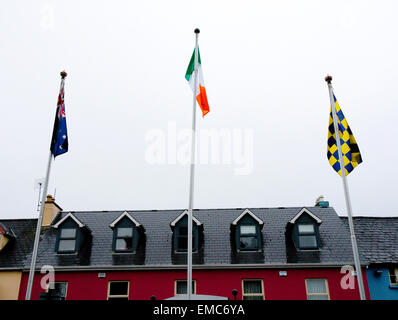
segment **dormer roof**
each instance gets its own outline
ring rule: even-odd
[[[127,218],[134,223],[136,227],[138,227],[143,226],[135,219],[126,211],[125,210],[122,214],[109,225],[110,228],[114,228],[118,222],[122,220],[122,219],[126,217]]]
[[[264,222],[264,221],[259,218],[253,213],[248,209],[245,209],[232,223],[232,225],[236,226],[238,222],[246,215],[250,215],[253,219],[257,221],[261,227],[263,226]]]
[[[54,225],[53,224],[53,228],[57,228],[64,222],[69,219],[72,219],[79,227],[80,228],[84,228],[84,227],[88,229],[88,227],[74,216],[72,213],[68,213],[68,214]]]
[[[312,218],[319,224],[323,223],[322,222],[322,220],[318,218],[315,214],[311,213],[308,209],[304,208],[302,208],[298,214],[293,217],[294,218],[290,220],[289,223],[294,224],[298,218],[302,216],[303,214],[307,214],[308,215]]]
[[[170,223],[170,226],[173,227],[186,215],[188,215],[188,210],[186,210],[182,213]],[[195,222],[197,226],[203,225],[202,224],[202,223],[192,215],[192,219],[194,223]]]

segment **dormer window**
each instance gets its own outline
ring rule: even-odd
[[[110,226],[113,230],[113,236],[112,251],[116,253],[134,253],[137,249],[141,234],[140,230],[144,230],[141,224],[136,220],[126,211],[116,219]]]
[[[173,247],[175,252],[187,252],[188,246],[188,215],[186,210],[181,215],[176,218],[170,225],[173,231]],[[203,227],[201,222],[194,217],[192,219],[192,252],[198,251],[200,245],[199,236],[202,229],[198,230]]]
[[[55,224],[53,227],[58,230],[56,242],[56,246],[55,250],[60,254],[70,254],[78,252],[82,246],[87,236],[90,232],[89,228],[76,218],[72,213],[68,213],[65,217]]]
[[[232,222],[231,229],[235,243],[237,251],[258,251],[262,249],[261,236],[261,228],[264,222],[255,215],[249,210],[245,210],[239,217]]]
[[[119,227],[117,228],[116,229],[116,236],[115,251],[132,251],[133,241],[133,227]]]
[[[176,227],[175,232],[175,240],[176,238],[175,245],[175,249],[176,251],[185,252],[187,251],[188,245],[187,247],[188,241],[188,227],[184,225],[183,226],[182,223]],[[192,248],[194,252],[196,249],[195,242],[195,232],[193,229],[192,236]]]
[[[76,251],[76,247],[77,229],[75,228],[64,228],[60,230],[59,243],[58,248],[58,252],[74,252]]]
[[[314,224],[298,224],[298,240],[300,249],[311,249],[318,248],[317,239],[315,231],[315,227]]]
[[[291,234],[294,243],[297,249],[304,250],[318,250],[320,245],[319,226],[322,222],[318,217],[305,208],[303,208],[293,219],[289,221],[288,225],[288,229]]]
[[[240,234],[239,249],[242,250],[258,250],[259,248],[258,233],[258,225],[240,225]]]

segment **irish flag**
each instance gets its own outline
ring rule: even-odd
[[[203,117],[210,111],[205,88],[201,64],[201,60],[199,51],[198,47],[198,81],[196,91],[197,96],[196,97],[198,103],[202,111]],[[195,50],[194,50],[186,72],[185,77],[189,83],[190,86],[193,92],[195,92],[194,90],[195,82],[194,78]]]

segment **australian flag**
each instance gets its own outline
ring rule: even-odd
[[[67,152],[68,150],[68,142],[66,120],[65,108],[64,97],[64,78],[61,81],[61,86],[58,98],[57,108],[55,118],[53,131],[50,149],[55,159],[56,155],[57,156]]]

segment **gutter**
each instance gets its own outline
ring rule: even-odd
[[[22,272],[26,270],[25,268],[19,267],[20,268],[16,267],[6,267],[4,268],[0,268],[0,272],[7,271],[18,271]]]
[[[225,270],[248,269],[304,269],[308,268],[309,269],[340,268],[345,265],[353,265],[352,261],[347,263],[333,264],[292,264],[291,263],[285,264],[250,264],[228,265],[219,264],[209,265],[193,265],[193,270]],[[186,265],[157,265],[135,266],[124,266],[118,265],[116,266],[102,265],[96,266],[84,266],[54,267],[55,271],[61,272],[98,271],[152,271],[156,270],[160,271],[169,270],[186,270]],[[24,272],[29,271],[28,267],[23,269]],[[40,272],[41,268],[36,268],[36,271]],[[365,268],[365,265],[361,266]]]

